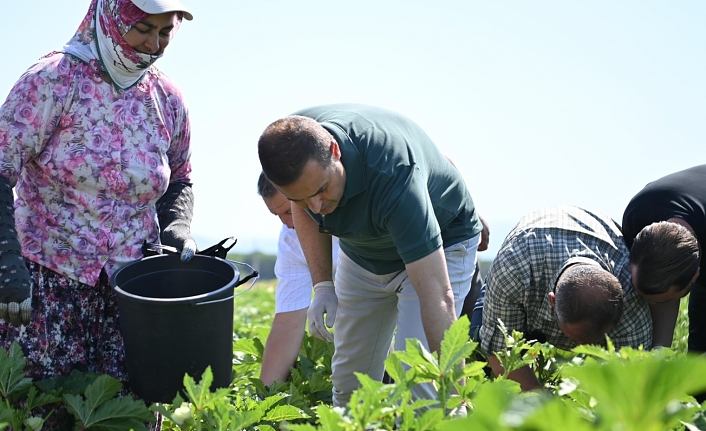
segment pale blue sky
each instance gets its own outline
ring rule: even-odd
[[[300,108],[324,103],[353,102],[377,105],[404,113],[419,123],[462,171],[479,210],[491,224],[491,257],[510,228],[527,212],[559,204],[574,204],[605,212],[619,221],[629,199],[648,181],[706,160],[706,1],[625,1],[367,1],[304,0],[292,1],[183,0],[191,9],[196,19],[184,23],[158,65],[180,85],[192,113],[194,174],[196,205],[192,231],[202,247],[233,234],[240,241],[234,250],[274,252],[280,223],[268,213],[254,189],[260,168],[255,147],[258,136],[269,123]],[[0,76],[0,93],[3,99],[23,71],[45,53],[60,48],[73,34],[88,7],[88,0],[34,0],[22,2],[3,1],[0,14],[0,35],[4,53]]]

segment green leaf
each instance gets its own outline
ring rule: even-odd
[[[258,344],[256,343],[255,339],[241,339],[234,342],[233,345],[234,352],[241,352],[247,354],[252,355],[261,359],[262,353],[260,350]]]
[[[91,384],[86,388],[85,395],[85,407],[86,415],[89,416],[106,401],[114,397],[122,387],[121,383],[116,379],[107,375],[101,375]]]
[[[422,399],[416,399],[410,404],[413,410],[418,410],[427,407],[435,406],[438,405],[438,401],[436,400]]]
[[[346,429],[339,423],[343,420],[342,419],[341,415],[337,412],[342,410],[340,409],[336,409],[321,405],[317,410],[318,420],[324,430],[331,431],[342,431]]]
[[[426,411],[416,419],[415,429],[418,431],[424,431],[433,430],[437,429],[440,422],[442,422],[445,416],[444,412],[439,408],[431,409]]]
[[[32,384],[32,380],[25,377],[24,370],[26,363],[21,347],[16,341],[13,341],[10,347],[9,352],[4,349],[0,348],[0,394],[3,398],[11,400],[23,394]]]
[[[316,431],[317,427],[314,426],[309,424],[287,424],[282,426],[284,430],[297,431]]]
[[[78,420],[83,423],[85,423],[87,416],[85,410],[85,405],[84,401],[80,395],[68,394],[63,395],[64,404],[66,405],[68,411]]]
[[[464,366],[461,377],[469,378],[468,377],[484,376],[485,374],[484,368],[487,366],[487,362],[475,361],[474,362],[468,363]]]
[[[406,340],[406,350],[397,353],[401,361],[423,373],[425,378],[431,378],[439,376],[440,372],[438,362],[435,356],[431,353],[427,351],[418,339],[411,338]]]
[[[36,387],[31,387],[27,395],[26,404],[26,409],[30,411],[35,408],[44,405],[54,403],[61,401],[61,398],[57,396],[51,394],[39,393],[38,392]]]
[[[9,425],[12,420],[14,411],[14,410],[15,409],[2,407],[1,409],[0,407],[0,430],[6,429],[5,428]]]
[[[455,419],[441,424],[439,428],[442,431],[463,431],[467,430],[482,431],[502,431],[510,429],[501,423],[500,419],[507,410],[512,402],[520,391],[519,385],[515,382],[507,380],[497,380],[492,382],[482,384],[478,390],[476,396],[473,400],[473,409],[474,413],[465,418]]]
[[[230,429],[236,430],[240,430],[245,429],[250,426],[259,422],[262,417],[262,411],[250,410],[252,411],[231,411],[230,417],[231,419]]]
[[[308,384],[310,392],[327,391],[332,391],[332,384],[329,378],[318,373],[314,373],[310,376]]]
[[[612,356],[610,353],[601,347],[596,345],[580,345],[572,349],[573,353],[581,354],[593,357],[604,360],[609,360]]]
[[[263,400],[257,403],[257,410],[258,410],[264,413],[282,400],[288,397],[287,396],[278,394],[276,395],[269,396]]]
[[[262,419],[268,421],[279,422],[299,419],[303,419],[307,418],[307,415],[303,414],[300,410],[293,406],[289,405],[280,405],[282,406],[277,406],[267,412]]]
[[[475,350],[476,343],[469,343],[469,335],[470,323],[467,316],[464,315],[451,325],[449,329],[445,331],[443,340],[441,342],[441,352],[439,362],[439,367],[442,374],[447,375],[451,373],[455,367],[459,365],[464,360]]]
[[[58,395],[69,394],[78,394],[83,395],[88,386],[95,381],[99,374],[87,372],[83,372],[76,370],[72,370],[68,376],[61,376],[37,381],[33,384],[41,391],[47,393],[54,393]]]
[[[146,422],[154,423],[156,420],[154,416],[146,406],[144,402],[140,400],[134,400],[129,397],[123,397],[105,401],[89,419],[88,421],[83,421],[84,425],[83,429],[110,430],[145,429],[144,424]]]
[[[201,381],[197,384],[193,378],[187,374],[184,377],[183,383],[188,397],[197,409],[204,409],[211,405],[213,401],[210,389],[213,379],[212,369],[209,365],[202,374]]]
[[[522,425],[522,429],[541,430],[553,430],[558,429],[551,424],[560,424],[559,429],[575,431],[590,431],[595,429],[594,427],[574,405],[568,403],[565,399],[557,398],[551,398],[523,420]]]
[[[323,340],[317,338],[307,334],[306,341],[306,346],[302,346],[304,347],[306,357],[311,361],[315,363],[324,358],[325,357],[330,357],[333,351],[333,343]]]
[[[406,382],[405,378],[406,372],[399,357],[399,352],[394,352],[389,355],[385,362],[385,369],[392,379],[397,383]]]
[[[595,412],[605,423],[630,424],[631,429],[646,431],[668,429],[677,425],[679,421],[688,419],[689,409],[675,408],[686,394],[694,394],[706,390],[706,359],[695,357],[680,356],[665,360],[663,356],[669,353],[655,352],[632,360],[629,352],[626,357],[614,357],[605,363],[587,362],[583,366],[566,366],[561,374],[578,379],[580,389],[596,399]]]

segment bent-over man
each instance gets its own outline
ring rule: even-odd
[[[292,202],[294,221],[315,285],[315,295],[308,313],[310,332],[326,339],[334,338],[335,351],[332,361],[333,402],[337,406],[346,405],[358,382],[354,372],[365,373],[376,379],[382,378],[385,359],[396,327],[395,348],[404,348],[406,338],[417,338],[430,349],[438,352],[444,332],[457,318],[470,287],[481,226],[470,195],[461,176],[418,125],[400,114],[374,107],[350,104],[338,104],[305,109],[269,125],[260,138],[258,148],[262,169],[278,190]],[[331,235],[338,237],[341,250],[334,287],[331,271]],[[416,397],[432,398],[437,396],[431,385],[419,385],[413,389]],[[335,332],[332,338],[326,327],[332,327],[335,316]]]
[[[690,293],[689,302],[689,351],[706,352],[706,277],[700,274],[700,269],[703,265],[703,246],[706,242],[706,165],[701,165],[668,175],[648,184],[632,198],[623,215],[622,228],[626,243],[630,250],[630,258],[633,274],[633,284],[649,303],[654,325],[653,345],[671,347],[675,326],[679,311],[680,299]]]
[[[305,330],[308,308],[311,302],[312,288],[311,276],[298,238],[294,229],[290,201],[278,192],[262,172],[257,183],[258,193],[271,213],[279,217],[282,223],[278,244],[275,272],[277,283],[275,294],[275,314],[263,354],[260,378],[264,384],[269,385],[276,381],[286,381],[290,374],[291,368],[295,365],[300,349]],[[334,237],[332,262],[334,271],[339,250],[337,241]]]
[[[496,375],[505,373],[495,353],[506,349],[505,339],[499,327],[499,321],[503,322],[509,334],[512,330],[523,332],[526,338],[550,343],[558,348],[568,350],[580,344],[605,344],[605,335],[609,336],[617,349],[624,346],[651,348],[652,326],[648,305],[632,286],[628,252],[618,225],[605,215],[573,206],[560,206],[531,213],[522,218],[517,226],[508,234],[490,268],[476,308],[482,305],[482,316],[474,312],[473,324],[478,325],[480,316],[482,323],[478,335],[482,349],[486,352],[490,366]],[[532,390],[542,387],[530,367],[526,366],[510,373],[510,378],[520,383],[523,390]]]

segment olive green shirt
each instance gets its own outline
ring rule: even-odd
[[[324,216],[310,213],[324,231],[338,237],[341,250],[364,269],[376,274],[386,274],[404,269],[405,264],[421,259],[442,246],[447,247],[480,234],[482,227],[470,195],[461,175],[418,125],[402,115],[375,107],[350,104],[339,104],[308,108],[294,114],[314,118],[335,138],[341,150],[341,159],[346,175],[343,197],[334,211]]]

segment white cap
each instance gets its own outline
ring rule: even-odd
[[[185,7],[180,0],[131,0],[135,5],[143,11],[149,14],[158,14],[172,12],[182,12],[185,19],[188,20],[192,20],[193,16]]]

